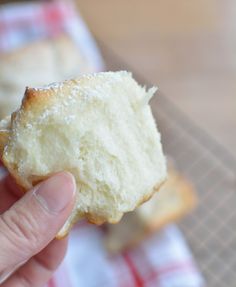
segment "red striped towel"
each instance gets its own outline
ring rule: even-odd
[[[49,283],[47,287],[109,287],[151,287],[155,286],[164,287],[198,287],[203,286],[203,281],[192,256],[182,235],[178,228],[174,225],[169,225],[160,232],[146,240],[139,246],[130,250],[117,255],[110,255],[106,250],[103,243],[104,232],[101,228],[82,222],[76,226],[71,233],[69,247],[67,255],[62,265]]]
[[[36,40],[54,37],[63,32],[68,34],[77,44],[88,62],[92,62],[95,71],[103,70],[103,62],[94,40],[72,2],[67,0],[68,1],[44,1],[32,3],[0,5],[0,53],[8,52],[26,45],[31,42]]]

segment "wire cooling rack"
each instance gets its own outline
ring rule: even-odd
[[[222,287],[236,287],[236,185],[235,164],[225,150],[220,147],[186,118],[178,111],[163,96],[155,100],[159,102],[154,106],[154,113],[157,119],[162,135],[165,152],[173,157],[179,170],[187,176],[195,184],[199,199],[199,205],[197,209],[180,223],[180,225],[192,249],[199,266],[206,279],[207,286]]]
[[[158,96],[153,99],[151,103],[154,116],[156,117],[161,134],[165,153],[173,158],[179,170],[188,178],[192,181],[196,188],[198,194],[199,202],[198,208],[191,214],[181,221],[179,225],[184,233],[206,282],[206,286],[213,287],[236,287],[236,161],[230,153],[213,140],[202,130],[198,127],[181,111],[169,100],[163,95],[158,92]],[[132,70],[124,63],[112,52],[102,44],[100,43],[108,70],[115,70],[125,69]],[[138,75],[134,73],[135,77],[141,82],[147,84],[148,82]]]

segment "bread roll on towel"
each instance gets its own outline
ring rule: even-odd
[[[108,250],[113,253],[124,251],[126,249],[136,246],[150,235],[164,226],[169,223],[175,222],[194,209],[197,203],[197,199],[195,191],[191,183],[176,170],[172,166],[168,168],[168,178],[161,188],[159,192],[153,196],[150,200],[135,210],[135,212],[127,213],[117,225],[107,225],[107,232],[105,238],[105,244]]]
[[[75,76],[94,71],[94,66],[88,57],[86,57],[78,46],[66,35],[62,34],[50,39],[46,39],[34,42],[12,52],[0,54],[0,119],[13,112],[20,104],[26,85],[33,86],[40,86],[52,82],[56,82],[71,78]]]
[[[138,85],[129,72],[122,71],[120,72],[106,72],[82,76],[76,79],[37,88],[27,88],[20,109],[12,114],[10,123],[6,120],[1,123],[0,141],[3,163],[20,186],[27,190],[54,173],[61,171],[67,171],[73,174],[77,183],[76,204],[72,213],[58,235],[59,238],[65,236],[76,221],[81,218],[87,218],[91,223],[99,224],[106,222],[115,223],[119,221],[124,213],[133,210],[142,203],[148,200],[166,179],[166,163],[160,140],[160,135],[158,131],[148,103],[157,88],[146,89]]]

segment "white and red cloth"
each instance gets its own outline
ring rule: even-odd
[[[102,228],[81,222],[74,229],[71,233],[68,251],[66,258],[46,287],[167,287],[200,287],[204,285],[202,277],[197,268],[193,258],[181,233],[177,227],[172,225],[165,228],[145,241],[138,247],[117,255],[109,255],[103,245],[103,238],[105,234]],[[33,41],[49,37],[53,37],[62,32],[68,33],[94,64],[94,71],[99,71],[103,69],[103,62],[95,42],[91,36],[86,26],[71,2],[55,1],[42,1],[44,2],[6,5],[0,6],[0,53],[8,52],[28,44]],[[5,170],[0,166],[0,178],[4,176]]]
[[[146,287],[198,287],[203,286],[203,280],[195,264],[192,256],[180,231],[175,225],[171,225],[162,230],[161,232],[150,237],[139,246],[130,250],[117,255],[111,255],[105,250],[103,238],[105,235],[103,229],[84,222],[77,225],[71,233],[70,237],[68,253],[63,263],[49,283],[47,287]]]
[[[0,53],[7,52],[20,48],[32,42],[42,39],[55,37],[61,33],[66,33],[73,39],[86,58],[86,60],[93,63],[94,71],[99,71],[105,68],[104,67],[102,59],[95,42],[88,29],[72,2],[68,0],[66,1],[41,1],[33,3],[0,5]]]

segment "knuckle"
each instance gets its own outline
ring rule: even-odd
[[[37,223],[31,214],[26,213],[23,211],[18,210],[17,212],[14,210],[8,210],[10,211],[6,213],[8,214],[3,214],[1,217],[2,224],[5,228],[5,234],[12,243],[13,240],[13,244],[17,247],[19,247],[23,252],[24,247],[26,247],[28,252],[33,251],[37,248],[38,236],[37,227]],[[29,243],[31,244],[26,244]]]
[[[34,286],[34,282],[32,282],[31,277],[26,273],[25,275],[25,272],[21,272],[21,270],[19,270],[14,273],[16,274],[14,274],[17,279],[17,280],[20,284],[20,286],[25,287],[30,287]]]

